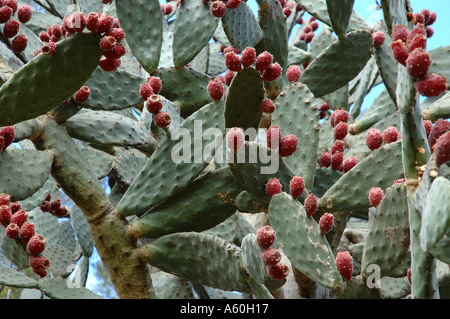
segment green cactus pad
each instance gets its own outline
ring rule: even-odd
[[[161,7],[159,1],[155,0],[117,0],[116,3],[117,14],[121,25],[127,37],[127,41],[134,55],[145,70],[149,73],[153,72],[158,66],[160,58],[162,43],[163,28]]]
[[[10,195],[12,201],[18,201],[23,200],[31,196],[41,188],[45,183],[50,175],[53,160],[53,156],[50,152],[31,150],[9,149],[0,153],[0,193],[6,193]]]
[[[213,16],[209,9],[209,4],[205,5],[202,0],[191,0],[181,2],[177,9],[173,30],[174,34],[173,41],[173,57],[174,65],[178,67],[183,67],[193,60],[198,53],[199,53],[212,37],[220,20]]]
[[[20,269],[25,269],[29,267],[29,257],[26,251],[26,247],[25,246],[20,239],[12,239],[6,236],[4,227],[0,225],[0,253],[4,256]]]
[[[222,24],[225,32],[232,46],[242,51],[247,47],[253,47],[262,39],[262,30],[251,8],[245,3],[242,1],[238,8],[231,10],[227,10],[226,15],[222,19]]]
[[[148,158],[142,153],[136,150],[123,150],[114,160],[111,164],[111,173],[114,177],[115,181],[121,185],[125,189],[129,187],[144,166]]]
[[[319,130],[318,103],[308,87],[301,83],[293,83],[286,87],[275,101],[277,107],[275,111],[272,115],[272,124],[280,127],[283,137],[293,133],[299,140],[296,152],[292,155],[283,159],[286,164],[291,168],[292,172],[298,176],[303,177],[306,189],[310,190],[312,188],[316,163],[316,157],[319,141]]]
[[[87,257],[91,256],[94,246],[93,239],[91,234],[89,230],[89,224],[85,216],[79,207],[75,205],[73,205],[70,210],[71,221],[80,245],[83,255]]]
[[[57,184],[51,175],[41,188],[32,195],[25,199],[20,201],[22,209],[28,211],[33,209],[41,204],[49,193],[55,198],[55,196],[59,196],[59,189]]]
[[[302,75],[301,81],[307,85],[317,98],[337,90],[345,85],[351,80],[358,75],[361,70],[365,67],[371,56],[371,51],[373,47],[373,40],[371,34],[365,31],[355,31],[348,33],[345,39],[338,39],[320,54],[307,68]],[[338,60],[341,61],[351,61],[351,63],[338,64],[334,63]],[[325,77],[323,71],[325,69],[328,71]],[[333,77],[333,82],[328,80]]]
[[[144,212],[167,199],[191,183],[209,163],[209,158],[206,162],[207,149],[214,155],[215,147],[221,145],[223,136],[219,139],[213,136],[214,141],[202,139],[203,129],[214,129],[218,132],[224,132],[224,121],[223,117],[224,107],[224,102],[213,102],[202,108],[188,118],[156,149],[119,203],[117,209],[124,217]],[[186,134],[189,134],[190,140],[186,141]],[[173,160],[174,155],[181,158]]]
[[[256,299],[274,299],[273,295],[270,292],[264,285],[257,281],[252,277],[251,276],[248,280],[248,284],[250,285],[252,292]]]
[[[326,0],[327,9],[330,20],[332,26],[334,31],[340,38],[345,37],[347,31],[353,11],[353,7],[355,0]]]
[[[77,256],[70,251],[66,248],[60,245],[56,244],[47,244],[44,254],[49,260],[50,266],[47,271],[55,277],[61,277],[65,278],[70,275],[72,271],[71,266],[73,267],[77,262]]]
[[[342,176],[321,198],[319,202],[319,207],[329,212],[348,211],[371,208],[371,205],[368,199],[369,190],[373,187],[379,187],[383,190],[392,185],[395,180],[403,178],[402,151],[400,142],[396,142],[384,146],[379,149],[374,151],[362,160],[351,170]]]
[[[131,225],[131,231],[135,238],[156,238],[168,234],[178,232],[195,231],[200,232],[211,228],[223,222],[236,211],[235,202],[235,197],[242,191],[242,187],[235,181],[228,168],[227,167],[214,171],[208,172],[201,176],[188,186],[189,192],[180,192],[135,221]]]
[[[440,74],[444,75],[449,81],[450,77],[450,46],[444,46],[446,47],[441,47],[429,51],[432,62],[431,67],[430,65],[429,73],[433,73]]]
[[[75,251],[77,247],[77,240],[75,236],[75,232],[71,223],[69,220],[61,220],[59,224],[59,233],[58,231],[59,237],[57,243],[59,245],[63,247],[72,253],[75,253]]]
[[[258,129],[261,120],[262,112],[260,105],[265,96],[264,94],[263,81],[259,73],[253,68],[247,68],[236,74],[229,88],[225,104],[225,127],[228,128],[238,127],[243,129],[244,131],[249,128]]]
[[[415,83],[414,79],[410,76],[406,67],[398,63],[397,85],[396,90],[396,101],[398,108],[401,113],[407,113],[411,109],[414,104],[415,99],[417,93],[414,87],[414,83]]]
[[[161,270],[184,278],[191,281],[227,291],[251,292],[247,282],[248,275],[243,267],[242,254],[240,248],[225,240],[213,235],[202,233],[186,232],[167,235],[159,238],[150,243],[139,248],[139,252],[143,260],[153,266]]]
[[[311,60],[311,57],[309,53],[293,45],[289,45],[288,50],[288,60],[287,64],[288,66],[293,65],[300,65],[306,62]]]
[[[276,232],[277,239],[285,253],[294,267],[310,279],[328,288],[335,288],[341,282],[341,278],[336,266],[335,259],[330,246],[325,237],[321,235],[318,224],[312,217],[308,217],[303,206],[289,195],[283,192],[272,197],[269,206],[269,216],[270,224]]]
[[[111,167],[115,157],[103,151],[97,149],[90,146],[85,147],[87,148],[80,150],[88,162],[91,169],[93,173],[98,179],[102,179],[110,173]]]
[[[189,116],[200,108],[209,103],[214,102],[207,92],[207,88],[210,78],[206,75],[198,72],[190,68],[185,67],[181,68],[171,67],[173,68],[160,68],[153,74],[161,78],[163,85],[160,94],[169,100],[179,105],[181,112],[181,116],[185,118]]]
[[[20,288],[36,288],[38,283],[33,279],[3,264],[0,264],[0,284],[13,287]]]
[[[0,89],[0,126],[9,125],[34,118],[49,111],[74,94],[89,78],[99,63],[101,52],[99,45],[100,37],[99,33],[75,34],[59,42],[55,53],[51,55],[40,54],[22,67]]]
[[[253,279],[257,282],[263,284],[267,277],[264,263],[261,257],[262,250],[258,245],[256,238],[256,234],[250,233],[245,236],[242,241],[241,247],[242,251],[242,256],[244,264],[246,270]]]
[[[383,277],[390,274],[401,262],[403,258],[407,253],[409,248],[409,242],[408,206],[406,196],[406,185],[403,183],[397,183],[386,190],[385,194],[376,211],[369,228],[369,232],[365,242],[361,266],[361,275],[366,278],[373,273],[367,269],[371,265],[378,265],[380,268],[380,276]]]
[[[267,205],[262,204],[259,200],[248,192],[246,191],[242,191],[236,198],[236,206],[240,212],[257,213],[263,212],[267,212]]]
[[[330,45],[337,40],[336,39],[331,30],[325,29],[319,33],[315,36],[314,37],[310,44],[309,49],[308,51],[311,56],[311,61],[315,59],[318,55]]]
[[[45,278],[39,281],[39,289],[47,296],[54,299],[102,299],[102,297],[83,287],[69,287],[66,279],[58,278]]]
[[[326,167],[320,167],[315,170],[314,183],[311,191],[316,197],[321,198],[332,185],[334,184],[342,177],[343,173]]]
[[[36,232],[42,235],[46,238],[48,245],[52,244],[56,244],[59,238],[59,226],[58,217],[57,217],[50,213],[45,213],[40,210],[40,208],[37,208],[33,216],[33,220]]]
[[[439,119],[450,118],[450,92],[448,93],[447,93],[439,99],[427,107],[423,109],[422,114],[424,120],[429,120],[433,122],[435,122]]]

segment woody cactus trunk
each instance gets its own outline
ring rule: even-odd
[[[95,246],[120,298],[448,298],[450,294],[450,200],[449,133],[450,101],[446,79],[450,77],[450,46],[427,51],[427,39],[433,35],[432,25],[439,15],[423,8],[412,8],[409,1],[381,0],[379,9],[384,19],[370,25],[353,10],[354,0],[257,0],[258,13],[251,9],[251,1],[178,0],[161,3],[157,0],[73,1],[65,0],[33,1],[0,0],[1,29],[0,40],[0,249],[4,263],[0,264],[0,283],[5,287],[19,289],[23,298],[101,298],[85,287],[91,257]],[[381,85],[384,89],[368,109],[361,106],[373,87]]]

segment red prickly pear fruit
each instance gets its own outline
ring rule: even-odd
[[[51,211],[54,211],[58,209],[61,205],[61,201],[58,199],[55,200],[50,203],[51,207]]]
[[[408,49],[407,48],[404,42],[400,40],[398,40],[393,42],[392,42],[391,46],[395,59],[401,64],[405,66],[406,66],[406,61],[409,55]]]
[[[0,23],[5,23],[10,20],[13,14],[13,10],[9,7],[8,6],[4,6],[0,8]]]
[[[408,35],[406,42],[406,46],[409,47],[412,41],[417,35],[421,35],[426,37],[426,31],[424,25],[419,23],[418,25],[417,23]]]
[[[385,144],[389,144],[397,141],[398,137],[398,132],[396,128],[394,127],[387,127],[383,132],[383,140]]]
[[[373,207],[378,207],[384,195],[382,190],[378,187],[373,187],[369,192],[368,198],[370,203]]]
[[[219,79],[215,78],[214,78],[209,81],[207,88],[208,93],[213,100],[217,101],[221,100],[223,96],[224,90],[222,82]]]
[[[434,97],[438,96],[447,90],[448,86],[447,79],[443,75],[437,74],[428,74],[422,79],[415,82],[414,86],[417,92],[423,96],[428,97]]]
[[[47,55],[51,55],[56,51],[57,45],[56,43],[52,42],[47,42],[49,43],[45,43],[41,50],[42,52],[43,53]]]
[[[16,0],[5,0],[4,3],[4,5],[9,7],[13,10],[14,14],[18,9],[18,1]]]
[[[325,101],[323,101],[319,109],[321,111],[327,112],[330,108],[329,104]]]
[[[307,43],[311,43],[314,38],[315,35],[312,31],[305,34],[305,42]]]
[[[414,14],[414,18],[415,24],[419,23],[423,24],[425,23],[425,19],[423,14],[421,12],[417,12],[419,13]]]
[[[304,202],[304,206],[307,216],[311,216],[316,212],[318,208],[318,204],[317,197],[313,194],[309,194],[306,198]]]
[[[157,127],[163,128],[169,126],[171,122],[171,118],[169,114],[165,112],[160,112],[153,116],[153,121]]]
[[[124,45],[119,43],[120,44],[116,44],[112,50],[108,52],[104,51],[102,52],[103,56],[110,60],[117,60],[121,58],[122,56],[126,54],[126,49]]]
[[[330,167],[332,160],[332,153],[330,151],[326,151],[322,153],[319,161],[320,163],[320,167]]]
[[[255,69],[259,72],[263,72],[271,65],[273,61],[273,57],[269,52],[265,51],[263,52],[257,56],[255,64]]]
[[[282,257],[280,252],[277,249],[273,248],[268,248],[262,252],[261,257],[265,265],[270,266],[276,265],[280,261]]]
[[[12,202],[10,205],[12,215],[13,214],[17,212],[22,209],[20,202],[16,201],[17,202]]]
[[[105,36],[101,39],[100,43],[100,47],[102,51],[107,52],[112,51],[115,46],[116,46],[117,42],[116,38],[112,36]]]
[[[161,92],[162,86],[162,82],[160,78],[156,76],[150,76],[147,80],[147,82],[151,87],[153,91],[155,94],[159,94]]]
[[[51,205],[49,201],[46,200],[44,201],[40,204],[40,208],[42,212],[50,212],[51,210]]]
[[[450,161],[450,131],[448,131],[439,137],[439,138],[434,145],[434,152],[436,159],[436,163],[439,167],[440,166]]]
[[[271,226],[266,225],[259,228],[256,234],[256,238],[258,246],[262,249],[267,249],[271,247],[274,243],[276,238],[276,234],[274,230]]]
[[[45,257],[43,255],[40,255],[36,256],[30,256],[29,259],[29,263],[30,267],[34,270],[45,270],[49,268],[50,264],[49,260]]]
[[[439,119],[432,128],[428,139],[429,141],[430,149],[433,150],[433,148],[438,138],[446,132],[450,130],[450,122],[446,120],[442,119]]]
[[[366,137],[366,144],[369,148],[369,149],[373,150],[377,149],[381,147],[383,141],[383,137],[381,133],[378,129],[371,129],[367,132]]]
[[[392,29],[392,33],[391,38],[393,43],[394,42],[400,40],[403,42],[406,42],[409,34],[409,31],[406,25],[394,25]]]
[[[146,102],[146,107],[149,112],[153,114],[156,114],[160,112],[163,106],[163,103],[160,96],[157,94],[154,94],[150,95]]]
[[[24,210],[19,210],[12,215],[10,222],[16,224],[19,228],[27,221],[28,217],[28,213]]]
[[[282,70],[281,66],[277,63],[273,63],[263,72],[262,79],[269,82],[274,81],[281,75]]]
[[[281,145],[282,139],[282,134],[281,130],[279,126],[270,126],[268,130],[267,131],[267,144],[270,149],[276,149]]]
[[[244,133],[242,129],[237,127],[234,127],[229,130],[226,136],[226,140],[228,148],[229,148],[235,152],[239,150],[243,145],[245,140]]]
[[[343,166],[344,173],[347,173],[349,171],[358,164],[358,160],[354,157],[349,157],[344,161]]]
[[[7,205],[9,208],[10,204],[10,200],[11,198],[9,194],[3,193],[4,194],[0,194],[0,206]]]
[[[140,85],[139,90],[140,97],[145,101],[153,94],[154,94],[153,90],[150,85],[149,83],[145,82]]]
[[[311,21],[310,24],[311,27],[313,31],[315,31],[319,28],[319,24],[318,22],[314,20],[315,21]]]
[[[342,140],[347,136],[348,132],[348,124],[344,122],[340,122],[334,126],[334,136],[335,140]]]
[[[319,220],[319,227],[321,235],[325,235],[326,234],[332,229],[334,220],[334,216],[333,215],[328,213],[324,213]]]
[[[50,41],[50,36],[47,32],[43,31],[42,30],[39,34],[39,37],[41,41],[45,43]]]
[[[427,36],[426,36],[419,34],[412,39],[407,47],[409,53],[413,52],[415,49],[420,48],[426,50],[427,44]]]
[[[292,8],[288,7],[284,7],[283,9],[283,13],[284,13],[286,18],[288,18],[292,13]]]
[[[86,27],[89,31],[93,32],[97,32],[99,27],[99,23],[100,13],[98,12],[91,12],[85,17]]]
[[[432,122],[428,120],[424,120],[423,123],[425,130],[426,130],[427,138],[430,136],[431,131],[433,127],[433,126]]]
[[[266,192],[267,195],[271,197],[275,195],[276,194],[281,193],[282,186],[278,178],[271,178],[267,183],[265,188]]]
[[[86,25],[85,17],[83,12],[77,11],[75,11],[72,15],[72,26],[76,33],[82,33]]]
[[[24,23],[26,23],[31,19],[32,13],[31,7],[29,5],[23,4],[18,9],[17,14],[19,22]]]
[[[413,79],[418,79],[422,78],[427,74],[429,69],[431,65],[431,61],[430,54],[425,50],[421,48],[416,48],[409,56],[406,62],[407,71]]]
[[[276,107],[275,103],[270,99],[266,98],[264,98],[260,106],[262,111],[265,113],[271,114],[272,113],[275,111]]]
[[[113,28],[114,20],[114,18],[106,14],[101,14],[99,18],[99,23],[98,30],[96,30],[100,33],[105,33],[109,31]]]
[[[295,135],[291,134],[288,135],[282,138],[281,143],[279,149],[279,155],[282,157],[286,157],[290,156],[296,152],[298,144],[298,139]]]
[[[302,195],[303,192],[305,188],[304,180],[303,178],[298,176],[294,176],[291,180],[290,183],[289,188],[290,186],[290,193],[293,198],[297,198]]]
[[[3,27],[3,34],[4,38],[12,38],[17,35],[19,31],[20,23],[16,20],[12,18],[5,23]]]
[[[336,152],[340,152],[344,153],[345,147],[345,143],[341,140],[336,140],[333,144],[331,148],[331,153],[333,156]]]
[[[8,238],[15,239],[19,236],[20,228],[17,224],[13,223],[11,223],[6,227],[5,232],[5,233]]]
[[[14,140],[15,136],[15,128],[12,126],[5,126],[0,129],[0,137],[1,135],[4,139],[3,145],[1,150],[0,151],[4,150],[11,145]]]
[[[385,33],[381,31],[376,31],[378,32],[374,32],[372,35],[374,46],[376,48],[380,47],[384,44],[385,40]]]
[[[235,73],[233,71],[229,70],[227,70],[224,75],[225,81],[227,86],[229,86],[231,83],[235,75]]]
[[[330,118],[330,124],[331,124],[333,128],[339,123],[341,122],[348,123],[349,118],[349,114],[347,111],[343,110],[337,110],[333,112]]]
[[[121,28],[113,28],[106,33],[105,32],[105,36],[112,36],[116,39],[117,43],[120,43],[125,37],[125,33],[123,29]]]
[[[12,215],[9,205],[3,205],[1,206],[0,207],[0,224],[1,224],[5,227],[7,227],[9,225]]]
[[[408,281],[411,286],[412,283],[411,279],[412,277],[412,273],[411,268],[408,268],[407,271],[407,275]]]
[[[104,58],[101,58],[99,65],[103,71],[107,72],[111,72],[115,70],[120,66],[121,62],[121,60],[120,59],[112,60],[106,58],[106,57],[102,57]]]
[[[286,71],[286,76],[289,82],[298,82],[300,78],[302,73],[300,69],[297,65],[290,65]]]
[[[339,152],[334,153],[331,158],[331,166],[333,170],[340,171],[343,164],[344,155],[343,153],[338,151]]]
[[[46,243],[46,241],[45,237],[39,234],[36,234],[30,238],[27,244],[27,253],[31,256],[37,256],[41,254],[45,249]]]
[[[394,181],[394,184],[403,183],[405,183],[406,180],[404,179],[398,179]]]
[[[11,47],[14,53],[20,53],[22,52],[26,49],[28,42],[28,38],[26,35],[22,34],[18,34],[18,35],[14,37],[11,43]]]
[[[434,12],[432,11],[431,10],[427,20],[425,22],[425,26],[429,26],[435,23],[435,22],[437,18],[437,14]]]
[[[232,52],[227,52],[225,55],[225,64],[228,69],[235,72],[240,72],[242,69],[241,61],[239,57],[235,52],[231,51]]]
[[[336,266],[341,276],[347,281],[351,279],[353,270],[353,262],[352,257],[348,251],[342,251],[344,252],[339,252],[336,257]]]
[[[68,212],[68,210],[66,206],[62,205],[59,208],[53,211],[52,212],[53,215],[60,218],[66,216]]]
[[[210,10],[214,17],[215,16],[217,18],[221,18],[225,16],[226,12],[226,4],[221,1],[213,1],[210,6]]]
[[[283,264],[280,262],[278,262],[278,263],[272,266],[266,266],[266,271],[269,277],[274,280],[282,280],[287,277],[287,276],[289,273],[289,269],[287,265]]]
[[[74,97],[75,101],[79,103],[83,103],[87,101],[89,99],[91,92],[90,88],[87,86],[83,86],[75,93]]]
[[[433,37],[434,33],[434,29],[430,26],[426,27],[426,37],[429,38]]]
[[[255,49],[251,47],[248,47],[244,49],[241,54],[241,62],[243,67],[246,68],[250,67],[256,60],[256,53]]]
[[[35,235],[35,230],[34,223],[29,221],[26,221],[20,228],[20,238],[25,245],[26,245],[31,238]]]
[[[240,50],[232,46],[231,46],[224,48],[223,53],[224,54],[225,54],[229,52],[233,52],[237,54],[240,54]]]

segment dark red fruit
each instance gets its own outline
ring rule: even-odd
[[[281,143],[279,149],[279,155],[282,157],[286,157],[290,156],[296,152],[298,144],[298,139],[295,135],[291,134],[288,135],[282,138]]]
[[[348,251],[342,251],[344,252],[339,252],[336,257],[336,266],[341,276],[346,280],[350,280],[352,276],[353,268],[353,262],[352,257]]]
[[[379,32],[374,32],[372,35],[375,49],[376,48],[380,47],[384,44],[385,40],[385,33],[381,31],[377,31]]]
[[[281,130],[279,126],[270,126],[268,130],[267,131],[267,144],[270,149],[276,149],[281,145],[282,139],[282,134]]]
[[[35,232],[34,223],[28,221],[24,223],[20,229],[20,238],[25,245],[26,245],[31,238],[35,235]]]
[[[111,36],[105,36],[101,39],[100,43],[100,47],[102,51],[107,52],[112,51],[116,45],[117,43],[117,41],[115,37]]]
[[[282,70],[281,66],[277,63],[273,63],[263,72],[262,77],[263,80],[268,82],[276,80],[281,74]]]
[[[289,82],[298,82],[300,78],[302,73],[300,69],[297,65],[290,65],[286,71],[286,76]]]
[[[347,173],[349,171],[358,164],[358,160],[354,157],[349,157],[344,161],[343,166],[344,173]]]
[[[373,207],[378,207],[384,195],[382,190],[378,187],[373,187],[369,192],[368,198],[370,203]]]
[[[450,161],[450,131],[448,131],[439,137],[439,138],[434,145],[434,152],[436,159],[436,163],[439,167],[440,166]]]
[[[340,122],[336,124],[334,128],[334,136],[335,140],[342,140],[347,136],[348,132],[348,124],[344,122]]]
[[[102,57],[99,64],[100,68],[106,72],[111,72],[115,70],[120,66],[121,62],[121,60],[119,59],[113,60],[107,59],[106,57]]]
[[[241,148],[244,143],[245,139],[243,130],[240,128],[234,127],[229,130],[226,137],[226,141],[229,148],[235,152]]]
[[[407,71],[413,79],[418,79],[422,78],[427,74],[429,69],[431,65],[431,61],[430,54],[425,50],[421,48],[416,48],[409,56],[406,62]]]
[[[20,228],[17,224],[13,223],[11,223],[6,227],[5,232],[6,236],[9,238],[14,239],[18,237],[19,236]]]
[[[450,122],[446,120],[443,119],[439,119],[432,128],[430,132],[429,138],[428,138],[430,149],[433,150],[435,144],[438,138],[446,132],[450,130]]]
[[[16,20],[12,18],[13,19],[8,20],[3,27],[3,36],[6,38],[12,38],[18,34],[19,30],[20,23]]]
[[[146,102],[146,107],[149,112],[153,114],[156,114],[161,111],[162,107],[163,107],[163,103],[160,96],[157,94],[153,94],[149,96]]]
[[[278,178],[272,178],[267,182],[266,187],[266,194],[270,196],[271,197],[275,195],[276,194],[281,193],[282,186]]]
[[[397,141],[398,135],[397,129],[394,127],[389,127],[385,129],[383,133],[383,140],[385,144],[389,144]]]
[[[87,86],[83,86],[75,93],[74,97],[75,101],[79,103],[83,103],[87,101],[89,99],[91,92],[90,88]]]
[[[233,53],[232,51],[225,54],[225,64],[226,66],[230,71],[239,72],[242,70],[242,66],[240,57],[234,52]]]
[[[256,53],[255,49],[251,47],[248,47],[242,51],[241,56],[241,62],[243,67],[246,68],[250,67],[255,61],[256,59]]]
[[[16,224],[19,228],[27,221],[28,217],[28,213],[24,210],[19,210],[12,215],[10,222]]]
[[[271,266],[277,264],[281,259],[281,254],[277,249],[273,248],[268,248],[262,252],[261,257],[266,266]]]
[[[275,103],[270,99],[266,98],[261,102],[261,110],[265,113],[271,114],[272,113],[275,111],[276,107]]]
[[[41,254],[45,249],[46,243],[46,241],[45,237],[39,234],[36,234],[30,238],[27,244],[27,253],[31,256],[37,256]]]
[[[226,15],[226,6],[224,2],[220,1],[213,1],[210,7],[210,10],[214,17],[221,18]]]
[[[214,78],[209,81],[207,88],[208,93],[213,100],[217,101],[221,100],[224,92],[224,90],[222,82],[216,78]]]
[[[406,66],[406,61],[409,55],[408,49],[407,48],[404,42],[400,40],[398,40],[392,42],[391,46],[393,53],[394,56],[397,61],[403,65]]]
[[[330,151],[326,151],[322,153],[319,161],[320,163],[320,167],[330,167],[332,160],[332,153]]]
[[[298,176],[295,176],[291,179],[290,184],[290,193],[293,198],[298,198],[303,192],[305,188],[304,180],[303,178]]]
[[[417,92],[423,96],[428,97],[434,97],[438,96],[447,90],[448,86],[447,79],[443,75],[437,74],[428,74],[422,79],[415,82],[414,86]]]
[[[328,213],[324,213],[319,220],[319,227],[321,235],[325,235],[326,234],[332,229],[334,220],[334,216],[333,215]]]
[[[12,215],[9,205],[3,205],[1,206],[0,207],[0,224],[1,224],[5,227],[7,227],[9,225]]]
[[[273,57],[269,52],[265,51],[258,55],[258,56],[255,63],[255,69],[260,72],[264,72],[272,63],[273,61]]]
[[[276,237],[276,234],[274,230],[271,226],[264,226],[260,228],[259,228],[256,234],[256,239],[259,247],[263,249],[267,249],[271,247],[275,241]]]
[[[343,153],[338,151],[339,152],[334,153],[331,158],[331,166],[333,170],[340,171],[341,169],[341,165],[343,165],[343,161],[344,155]]]
[[[169,114],[165,112],[160,112],[153,116],[153,121],[157,127],[163,128],[169,126],[171,122],[171,118]]]
[[[381,132],[377,129],[370,129],[366,134],[366,145],[370,148],[368,149],[374,150],[380,148],[382,144],[383,140],[383,138]]]
[[[313,194],[309,194],[306,198],[304,202],[304,206],[307,216],[311,216],[316,212],[318,208],[318,204],[317,197]]]
[[[268,275],[271,279],[278,280],[282,280],[287,277],[287,276],[289,273],[289,269],[286,265],[279,262],[278,263],[272,266],[266,266],[266,271]]]

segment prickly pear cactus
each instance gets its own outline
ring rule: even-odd
[[[98,252],[119,298],[396,298],[448,298],[450,251],[450,101],[447,80],[450,76],[450,47],[427,51],[427,39],[432,36],[436,13],[411,7],[409,1],[380,0],[383,18],[372,26],[357,14],[350,0],[256,0],[189,0],[167,1],[148,0],[38,1],[0,0],[0,253],[0,285],[20,291],[22,298],[102,298],[86,287],[90,256]],[[385,88],[368,109],[361,108],[372,87],[381,86]]]

